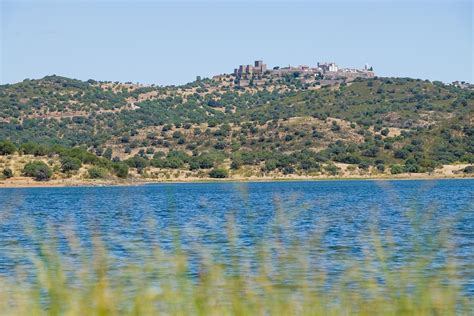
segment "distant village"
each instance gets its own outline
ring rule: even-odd
[[[300,81],[302,84],[321,85],[332,85],[349,82],[359,78],[373,78],[375,75],[372,67],[365,65],[363,69],[341,68],[335,62],[317,63],[317,67],[311,67],[306,65],[268,68],[266,64],[261,60],[256,60],[253,65],[241,65],[237,68],[235,68],[232,74],[235,85],[240,87],[257,86],[261,86],[282,79],[289,78]],[[219,80],[225,76],[229,76],[229,74],[214,76],[214,80]]]

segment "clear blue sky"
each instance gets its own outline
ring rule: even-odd
[[[235,66],[262,59],[270,66],[307,64],[314,65],[319,61],[334,61],[343,66],[361,67],[368,61],[380,76],[403,76],[449,82],[456,80],[473,81],[473,1],[440,0],[411,2],[403,1],[309,1],[305,2],[263,1],[204,1],[200,2],[126,1],[17,1],[1,0],[1,12],[0,83],[8,83],[55,74],[86,80],[90,79],[165,84],[181,84],[194,80],[197,75],[205,76],[232,71]]]

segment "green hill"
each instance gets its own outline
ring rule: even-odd
[[[83,81],[56,76],[48,76],[38,80],[25,80],[20,83],[0,86],[0,141],[11,141],[19,153],[57,155],[59,151],[53,145],[68,147],[81,147],[105,160],[124,161],[141,173],[148,168],[192,170],[219,168],[237,170],[246,166],[260,172],[298,173],[307,174],[322,172],[337,174],[338,170],[332,163],[350,164],[361,170],[373,169],[379,172],[429,172],[443,164],[474,163],[474,91],[440,83],[404,78],[388,78],[360,79],[348,84],[324,87],[304,86],[295,78],[287,78],[281,82],[243,89],[230,86],[231,76],[222,80],[205,79],[180,86],[146,86],[130,83]]]

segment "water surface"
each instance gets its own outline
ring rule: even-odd
[[[166,249],[173,247],[173,238],[178,235],[184,246],[198,243],[212,246],[225,257],[228,252],[229,222],[236,223],[237,246],[243,256],[252,256],[254,246],[263,240],[270,241],[278,238],[283,242],[297,239],[303,243],[318,237],[318,254],[324,252],[323,265],[333,272],[344,269],[340,259],[363,260],[364,253],[371,248],[374,234],[390,241],[394,253],[391,263],[395,266],[409,262],[416,246],[423,245],[427,253],[436,245],[434,240],[444,233],[448,233],[454,256],[458,263],[464,286],[474,293],[474,280],[472,266],[474,259],[474,209],[473,204],[474,180],[407,181],[345,181],[161,184],[131,187],[81,187],[0,189],[0,273],[9,274],[22,260],[16,249],[37,249],[32,233],[47,236],[53,231],[63,231],[70,226],[86,248],[91,246],[91,236],[100,235],[106,242],[108,248],[119,256],[127,256],[125,243],[135,243],[141,247],[155,243]],[[444,253],[435,253],[441,266],[444,261]]]

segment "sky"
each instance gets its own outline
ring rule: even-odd
[[[305,65],[314,66],[319,61],[333,61],[344,67],[362,68],[365,63],[371,64],[378,76],[408,77],[451,82],[455,80],[473,82],[473,0],[363,1],[194,1],[136,1],[80,0],[44,1],[0,0],[0,83],[15,83],[27,78],[35,79],[54,74],[84,80],[91,79],[109,81],[152,83],[161,85],[182,84],[192,81],[199,75],[203,77],[232,72],[239,64],[249,64],[261,58],[270,66]]]

